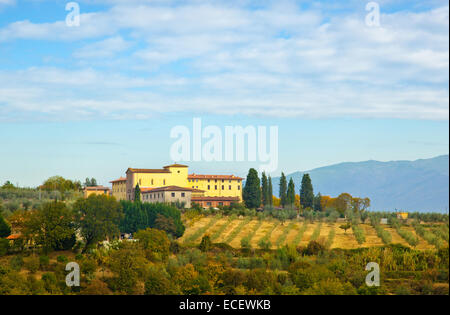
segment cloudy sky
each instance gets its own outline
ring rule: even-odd
[[[103,183],[122,174],[128,166],[155,168],[170,162],[170,129],[179,124],[192,127],[192,117],[201,117],[204,124],[225,125],[279,126],[279,169],[274,172],[304,170],[342,161],[415,159],[448,154],[449,78],[449,1],[429,0],[416,1],[390,0],[377,1],[381,14],[379,27],[366,24],[368,1],[358,0],[341,1],[199,0],[183,1],[161,0],[96,0],[76,1],[80,9],[80,26],[68,26],[66,4],[70,1],[18,0],[0,0],[0,181],[10,180],[23,185],[37,185],[47,176],[58,174],[72,178],[96,177]],[[195,172],[231,172],[243,176],[251,163],[188,163]]]

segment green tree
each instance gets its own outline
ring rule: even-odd
[[[346,231],[352,227],[351,223],[347,223],[339,226],[339,227],[344,230],[344,233],[346,233]]]
[[[244,189],[243,190],[243,197],[246,207],[250,209],[254,208],[258,208],[261,204],[261,195],[260,180],[257,171],[253,168],[251,168],[248,173]]]
[[[173,219],[169,217],[167,217],[161,214],[157,214],[157,216],[155,220],[155,227],[158,229],[165,231],[165,232],[174,236],[176,235],[176,231],[177,229]]]
[[[288,186],[287,193],[287,204],[292,207],[295,203],[295,185],[293,180],[291,176]]]
[[[170,280],[170,276],[165,269],[161,267],[159,268],[155,266],[151,266],[148,271],[147,278],[145,282],[145,295],[161,295],[176,294],[177,292],[173,290],[172,285]]]
[[[5,220],[1,214],[0,212],[0,238],[4,238],[8,237],[11,233],[11,229],[9,225]]]
[[[43,247],[45,253],[53,250],[62,249],[62,244],[66,242],[69,239],[74,239],[75,231],[75,227],[73,223],[73,212],[62,202],[53,201],[44,204],[41,210],[33,211],[24,224],[24,228],[23,233],[27,239],[34,241],[35,244]]]
[[[14,189],[15,187],[9,180],[4,183],[4,185],[0,188],[5,189]]]
[[[321,204],[322,196],[320,192],[314,197],[314,202],[313,207],[315,211],[323,211],[322,202]]]
[[[165,232],[160,230],[151,228],[146,228],[148,229],[138,231],[135,235],[135,239],[139,240],[139,243],[142,249],[147,252],[147,253],[150,258],[155,258],[154,254],[157,253],[159,257],[163,259],[167,258],[170,252],[170,241],[167,236]]]
[[[268,197],[269,205],[272,206],[273,204],[273,193],[272,180],[270,176],[268,178]]]
[[[211,247],[212,243],[209,235],[204,235],[202,238],[201,242],[199,246],[199,249],[203,252],[208,252]]]
[[[262,178],[261,182],[262,186],[261,185],[262,195],[262,202],[264,206],[271,204],[269,199],[271,199],[269,195],[268,179],[264,171],[262,174]]]
[[[280,205],[284,208],[287,203],[287,181],[285,176],[283,172],[282,172],[279,185],[279,189]]]
[[[105,195],[92,195],[85,199],[80,199],[76,201],[73,207],[75,212],[75,219],[81,235],[85,242],[84,252],[90,247],[100,241],[118,234],[119,230],[118,225],[123,216],[122,207],[120,203],[113,197]]]
[[[140,202],[141,200],[141,191],[138,183],[135,188],[135,193],[134,191],[135,196],[134,201],[136,202]]]
[[[80,190],[81,188],[81,183],[78,181],[72,181],[64,178],[60,176],[54,176],[49,178],[39,187],[42,189],[48,191],[58,191],[62,193],[66,191],[73,190]]]
[[[90,178],[92,179],[86,178],[85,181],[84,186],[87,187],[92,187],[97,186],[97,182],[95,178]]]
[[[113,251],[110,257],[110,268],[114,275],[112,281],[112,287],[117,291],[129,294],[133,294],[136,293],[136,285],[139,279],[145,278],[147,262],[141,250],[140,250],[132,243],[125,242],[121,244],[119,250]]]
[[[300,203],[303,208],[313,208],[314,197],[313,188],[309,174],[304,174],[302,178],[300,193]]]
[[[344,214],[347,213],[348,210],[350,210],[352,201],[353,199],[351,195],[347,193],[341,193],[336,199],[335,203],[336,209],[340,214]]]

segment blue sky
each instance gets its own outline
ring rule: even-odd
[[[122,175],[127,167],[157,168],[170,162],[170,129],[177,125],[192,126],[192,117],[201,117],[205,125],[279,126],[279,167],[273,174],[310,169],[344,161],[418,159],[448,154],[449,1],[377,1],[381,14],[380,27],[369,27],[365,22],[367,1],[246,1],[96,0],[80,1],[80,27],[68,27],[65,22],[67,1],[20,0],[0,0],[0,182],[10,180],[21,185],[37,185],[50,176],[58,174],[75,179],[95,177],[103,184]],[[192,163],[191,171],[209,173],[223,172],[244,175],[254,162]]]

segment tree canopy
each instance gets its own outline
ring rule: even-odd
[[[280,205],[283,207],[285,207],[287,203],[287,181],[284,173],[282,173],[281,176],[279,185],[279,189]]]
[[[254,208],[258,208],[261,204],[261,193],[260,182],[257,171],[253,168],[251,168],[248,173],[244,189],[243,190],[243,198],[246,206],[251,209]]]
[[[302,178],[300,193],[300,203],[303,208],[313,208],[314,199],[314,195],[313,188],[309,174],[304,174]]]
[[[113,197],[105,195],[91,195],[85,199],[80,199],[76,201],[73,207],[77,224],[80,229],[80,233],[85,241],[85,246],[84,251],[107,237],[111,237],[119,233],[118,225],[123,217],[122,205]]]
[[[42,189],[48,191],[58,191],[63,192],[71,190],[80,190],[81,188],[81,183],[78,181],[74,181],[67,179],[64,178],[60,176],[54,176],[49,178],[39,187]]]

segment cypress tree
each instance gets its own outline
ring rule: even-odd
[[[287,203],[289,206],[293,206],[295,203],[295,185],[293,180],[291,176],[288,186],[287,193]]]
[[[285,176],[283,172],[282,172],[279,185],[279,189],[280,205],[284,208],[287,203],[287,181]]]
[[[246,207],[250,209],[254,208],[258,208],[261,204],[261,193],[260,180],[257,171],[253,168],[251,168],[248,173],[244,189],[243,190],[243,197]]]
[[[262,174],[262,184],[261,188],[262,192],[262,202],[264,206],[269,205],[269,196],[267,176],[266,175],[264,171]]]
[[[268,203],[271,207],[273,204],[273,194],[272,181],[270,176],[269,175],[268,182],[268,198],[269,198],[268,202],[270,203]]]
[[[323,211],[322,205],[321,202],[322,196],[320,192],[314,197],[314,210],[317,211]]]
[[[138,183],[135,188],[135,196],[134,201],[136,202],[140,202],[141,200],[141,191]]]
[[[300,192],[300,203],[303,208],[313,208],[314,198],[313,188],[309,174],[304,174],[302,180]]]

